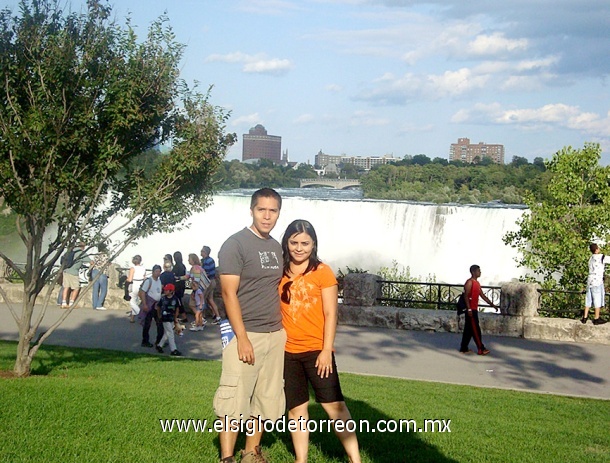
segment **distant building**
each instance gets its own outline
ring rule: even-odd
[[[341,155],[329,155],[320,151],[315,157],[315,165],[326,169],[326,173],[330,173],[334,170],[333,166],[337,166],[341,164],[353,164],[361,170],[369,170],[375,166],[399,161],[401,159],[395,158],[391,155],[360,157]]]
[[[281,137],[267,134],[265,127],[259,124],[250,129],[248,134],[243,134],[242,161],[258,159],[269,159],[279,164],[282,160],[281,143]]]
[[[471,144],[469,138],[459,138],[457,143],[452,143],[450,147],[449,161],[461,161],[465,163],[473,163],[476,157],[480,162],[484,157],[488,157],[498,164],[504,164],[504,146],[500,144],[488,144],[481,142],[477,144]]]

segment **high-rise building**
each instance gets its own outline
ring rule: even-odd
[[[265,127],[259,124],[250,129],[248,134],[243,134],[242,161],[245,161],[255,159],[269,159],[280,164],[281,160],[281,136],[268,135]]]
[[[477,144],[471,144],[469,138],[459,138],[457,143],[452,143],[450,147],[449,161],[461,161],[465,163],[473,163],[476,157],[480,161],[486,157],[491,158],[496,164],[504,164],[504,146],[500,144],[488,144],[481,142]]]

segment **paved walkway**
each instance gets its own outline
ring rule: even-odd
[[[546,342],[484,335],[485,344],[492,352],[489,356],[463,355],[457,352],[462,335],[450,333],[434,333],[345,326],[341,325],[338,330],[336,342],[337,363],[340,371],[412,379],[547,393],[610,399],[610,345]],[[154,353],[153,349],[140,348],[141,330],[140,324],[130,324],[124,310],[95,311],[91,309],[76,309],[46,342],[50,344],[67,346],[103,348],[127,351]],[[218,328],[211,324],[202,332],[186,332],[183,338],[177,338],[178,348],[189,358],[220,359],[221,349]],[[17,327],[6,305],[0,303],[0,339],[17,341]],[[44,323],[47,327],[64,312],[52,306],[48,311]],[[155,326],[150,330],[154,340]]]

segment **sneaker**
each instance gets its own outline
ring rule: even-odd
[[[191,331],[203,331],[204,327],[205,326],[192,326],[188,329]]]
[[[60,307],[63,309],[67,309],[69,307],[67,302],[65,301],[62,302]]]
[[[144,340],[141,344],[142,347],[146,347],[150,348],[154,347],[152,346],[154,345],[149,342],[144,342]]]
[[[74,305],[74,301],[70,300],[72,301],[69,301],[68,307],[73,307]]]
[[[180,337],[183,337],[184,336],[184,332],[183,331],[179,331],[181,332],[177,335]]]
[[[587,322],[587,318],[583,317],[580,320],[580,321],[582,324],[586,324]]]
[[[460,350],[459,352],[462,354],[472,354],[473,352],[473,351],[469,349],[464,351]]]
[[[189,324],[192,326],[196,326],[196,322],[194,321],[193,321]]]
[[[173,351],[169,354],[172,356],[182,356],[182,353],[176,349],[176,350]]]
[[[106,311],[107,309],[103,307],[96,307],[95,310]]]
[[[594,326],[595,325],[601,325],[607,323],[607,321],[603,319],[599,318],[595,319],[593,321]]]
[[[155,347],[157,351],[157,352],[162,353],[164,352],[163,347],[157,344],[156,346],[155,344]]]
[[[220,463],[236,463],[236,461],[234,456],[228,456],[230,457],[226,457],[220,460]]]
[[[268,463],[268,460],[264,456],[261,451],[261,446],[256,446],[254,451],[246,453],[242,450],[242,456],[240,462],[243,463]]]
[[[479,351],[478,350],[478,355],[487,355],[491,352],[487,349],[483,349]]]
[[[213,324],[218,325],[222,319],[220,317],[216,317],[213,322]]]

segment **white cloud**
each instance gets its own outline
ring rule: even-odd
[[[424,99],[435,100],[447,97],[457,97],[484,88],[489,78],[487,75],[477,75],[467,68],[463,68],[456,71],[449,71],[436,75],[418,75],[410,73],[397,77],[390,73],[385,74],[373,82],[374,88],[361,93],[357,98],[363,100],[374,102],[380,104],[404,104],[410,101]]]
[[[365,111],[357,111],[350,117],[350,125],[355,126],[364,126],[369,127],[386,126],[391,123],[390,119],[377,117],[372,113]]]
[[[266,60],[262,59],[245,63],[243,69],[244,73],[250,73],[273,74],[277,75],[286,73],[294,67],[289,59],[272,59]]]
[[[342,91],[343,89],[343,87],[337,84],[329,84],[324,87],[324,91],[325,90],[332,93],[338,93]]]
[[[547,130],[555,128],[559,128],[575,130],[588,135],[605,138],[610,137],[610,112],[604,116],[591,112],[582,111],[579,107],[559,103],[545,105],[538,108],[510,109],[505,109],[498,103],[488,105],[478,104],[472,109],[463,109],[455,113],[451,119],[453,123],[513,125],[525,130]]]
[[[276,75],[284,74],[295,67],[290,60],[286,59],[273,58],[269,59],[265,54],[260,54],[252,55],[239,52],[224,54],[213,54],[208,56],[205,60],[207,62],[219,62],[243,64],[242,71],[245,73],[271,74]]]
[[[231,125],[235,127],[238,126],[243,126],[245,125],[249,127],[256,126],[254,125],[261,123],[262,125],[262,120],[261,116],[257,113],[241,116],[231,121]]]
[[[315,117],[311,114],[303,114],[299,116],[294,120],[295,125],[296,124],[308,124],[314,121]]]
[[[502,32],[496,32],[490,35],[486,35],[482,34],[478,36],[468,44],[467,52],[471,54],[480,56],[487,55],[493,55],[502,54],[507,52],[522,51],[528,49],[528,40],[524,39],[507,39]]]

